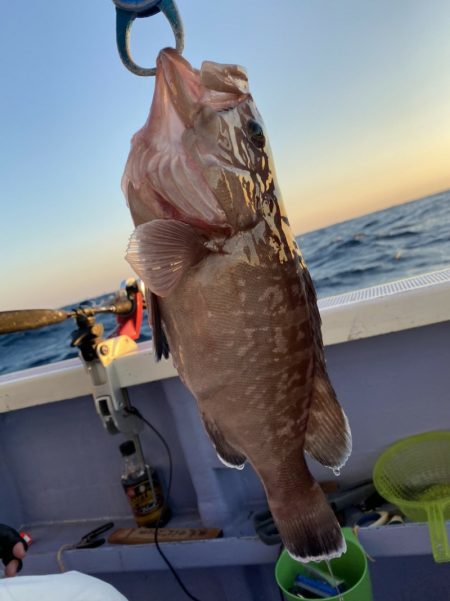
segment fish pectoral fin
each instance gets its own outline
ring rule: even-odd
[[[126,259],[151,292],[161,297],[166,297],[176,288],[179,282],[188,269],[198,263],[210,251],[205,247],[205,242],[197,233],[193,227],[177,220],[167,219],[157,219],[137,226],[130,239],[126,255]]]
[[[321,464],[332,469],[337,469],[343,466],[351,453],[352,445],[351,434],[347,418],[337,399],[333,387],[325,374],[324,376],[315,378],[314,385],[313,399],[311,404],[306,432],[304,449]]]
[[[222,432],[212,420],[208,420],[203,414],[202,416],[204,425],[208,435],[214,447],[219,458],[224,465],[237,469],[243,469],[246,461],[245,455],[235,450],[226,440]]]
[[[158,302],[158,297],[150,291],[147,291],[147,304],[149,308],[148,313],[150,317],[149,321],[152,328],[152,337],[154,352],[157,362],[163,357],[167,359],[169,356],[170,351],[165,332],[163,328],[160,310]]]

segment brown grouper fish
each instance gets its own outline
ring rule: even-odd
[[[182,380],[195,396],[206,431],[223,463],[240,470],[248,460],[262,481],[273,516],[289,554],[302,561],[339,556],[346,549],[339,525],[318,483],[313,479],[305,460],[305,451],[323,465],[339,470],[351,452],[351,437],[345,415],[340,407],[326,371],[315,290],[286,217],[263,122],[249,92],[246,71],[240,66],[204,62],[198,71],[175,51],[167,48],[159,54],[153,102],[147,123],[134,135],[122,185],[136,227],[129,244],[127,259],[146,286],[157,356],[171,354]]]

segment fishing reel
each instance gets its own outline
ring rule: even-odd
[[[139,338],[144,308],[144,289],[140,280],[130,279],[123,283],[112,303],[98,306],[81,305],[71,311],[42,309],[10,311],[0,312],[0,334],[13,333],[60,323],[70,318],[74,319],[77,327],[71,334],[71,346],[78,348],[80,358],[90,378],[95,407],[105,429],[111,434],[122,433],[133,438],[143,429],[143,422],[130,411],[131,407],[126,389],[122,388],[116,369],[115,359],[138,350],[135,340]],[[96,314],[113,313],[116,317],[117,327],[109,337],[104,338],[104,326],[96,321]]]
[[[84,316],[92,317],[96,314],[112,313],[116,315],[118,327],[113,335],[127,334],[134,339],[138,339],[142,320],[142,313],[144,308],[144,300],[145,288],[141,280],[131,278],[123,282],[112,303],[106,305],[92,306],[82,304],[77,308],[70,311],[55,309],[41,309],[0,311],[0,335],[35,329],[63,322],[70,318],[80,319]],[[133,327],[128,324],[129,320],[133,320]]]

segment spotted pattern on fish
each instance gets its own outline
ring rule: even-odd
[[[159,290],[158,302],[163,326],[179,375],[195,396],[207,432],[224,464],[241,468],[246,459],[250,462],[264,485],[269,505],[288,551],[301,560],[339,555],[345,547],[339,525],[305,462],[304,451],[330,467],[340,467],[347,459],[351,446],[348,424],[326,373],[320,324],[314,286],[288,223],[263,122],[249,92],[243,68],[206,62],[198,72],[174,51],[164,49],[159,58],[154,100],[148,121],[134,139],[122,182],[136,227],[127,257],[137,270],[142,269],[149,291]],[[162,266],[183,265],[183,271],[161,277],[156,268],[160,256]],[[180,232],[176,240],[163,236],[165,229]],[[207,253],[198,253],[198,240],[203,240]],[[196,248],[189,262],[189,244]],[[186,233],[186,224],[194,230]]]

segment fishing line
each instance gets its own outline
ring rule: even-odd
[[[153,432],[159,439],[166,451],[169,462],[169,475],[166,494],[166,503],[168,506],[172,483],[173,467],[172,455],[167,442],[163,436],[139,411],[136,407],[131,407],[126,409],[126,411],[142,420]],[[185,594],[193,601],[202,601],[191,594],[184,584],[173,566],[162,550],[158,540],[158,532],[162,518],[162,513],[155,526],[154,541],[157,549],[161,557],[170,570],[178,584]]]

